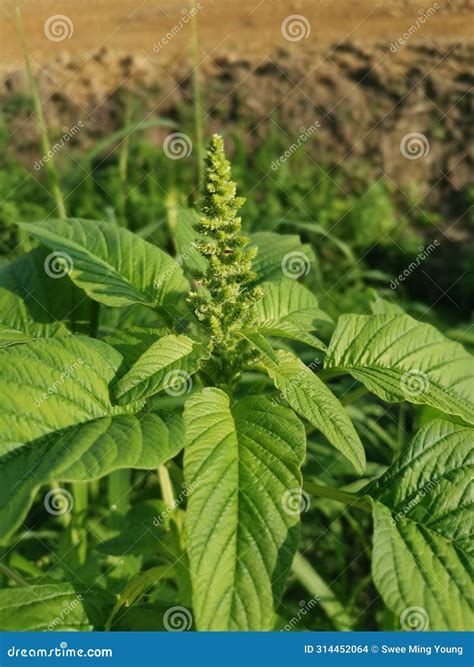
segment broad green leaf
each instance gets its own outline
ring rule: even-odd
[[[194,619],[198,630],[271,630],[273,623],[274,608],[282,593],[285,577],[297,547],[299,516],[291,502],[301,498],[301,475],[299,469],[305,454],[305,435],[303,425],[293,413],[283,406],[275,406],[262,396],[254,396],[241,400],[231,408],[228,395],[217,389],[207,388],[192,394],[185,406],[186,443],[185,448],[185,479],[189,492],[186,519],[187,542],[193,591]]]
[[[363,473],[365,468],[365,453],[357,433],[346,411],[335,396],[324,384],[315,373],[296,357],[287,351],[278,350],[274,352],[277,358],[277,363],[264,354],[260,360],[276,386],[281,392],[280,399],[288,402],[294,410],[321,431],[330,443],[337,449],[351,462],[358,473]]]
[[[270,232],[258,232],[250,235],[251,245],[258,247],[258,252],[251,266],[257,275],[256,283],[268,280],[278,280],[284,277],[295,279],[302,278],[307,275],[316,264],[316,258],[310,245],[301,243],[299,235],[282,235]]]
[[[90,311],[90,302],[85,293],[74,285],[66,275],[55,273],[55,260],[45,248],[37,248],[8,264],[0,269],[0,347],[17,342],[23,342],[32,338],[68,335],[71,331],[84,332]]]
[[[142,327],[135,326],[124,330],[115,330],[111,333],[105,336],[102,340],[115,349],[122,355],[123,359],[120,367],[114,379],[115,383],[128,372],[136,362],[148,349],[158,339],[170,333],[170,330],[166,328]]]
[[[114,395],[118,402],[122,404],[149,397],[163,389],[169,389],[172,393],[177,390],[177,385],[190,382],[191,375],[197,371],[203,358],[206,358],[209,354],[204,346],[183,335],[177,335],[171,334],[158,339],[141,355],[126,374],[119,381],[114,389]]]
[[[123,408],[113,406],[110,400],[108,386],[121,363],[121,355],[105,343],[82,336],[68,336],[55,338],[39,339],[4,349],[0,355],[0,455],[49,433],[80,423],[123,412]]]
[[[205,273],[208,265],[208,260],[196,249],[196,241],[200,237],[194,226],[199,221],[199,214],[194,210],[179,206],[170,213],[170,217],[174,222],[173,233],[178,253],[176,260],[186,269],[193,273]]]
[[[88,631],[102,628],[113,603],[113,596],[105,590],[83,586],[78,586],[68,583],[40,583],[31,585],[0,590],[0,631]]]
[[[20,225],[43,244],[57,252],[63,253],[70,268],[69,277],[95,300],[110,306],[123,306],[139,303],[154,307],[161,306],[171,309],[187,289],[188,285],[181,268],[171,257],[158,248],[125,229],[109,223],[89,220],[50,220],[39,223],[24,223]]]
[[[139,415],[121,415],[98,419],[50,434],[0,457],[0,475],[2,482],[0,489],[0,536],[3,540],[21,523],[30,507],[38,487],[52,480],[59,482],[79,482],[97,479],[115,470],[125,468],[154,469],[175,456],[184,444],[180,416],[172,414],[160,415],[152,413],[146,413]],[[50,495],[46,494],[44,498],[45,512],[56,504],[54,490]],[[63,488],[57,488],[57,499],[71,504],[72,498]]]
[[[384,315],[343,315],[339,320],[331,342],[325,364],[326,368],[345,371],[361,382],[371,391],[383,399],[396,402],[405,400],[417,404],[428,404],[449,414],[457,415],[474,424],[474,358],[466,352],[462,346],[447,339],[432,326],[419,322],[407,315],[392,312]]]
[[[375,583],[387,606],[399,617],[402,628],[441,631],[471,629],[474,618],[472,612],[472,507],[474,499],[472,476],[474,465],[474,429],[437,418],[419,431],[410,445],[378,481],[365,489],[373,497],[374,537],[372,570]]]
[[[256,330],[263,335],[287,338],[302,342],[322,350],[326,349],[324,343],[309,333],[315,329],[318,321],[332,321],[323,311],[319,309],[316,297],[302,285],[293,280],[286,279],[273,282],[266,282],[261,285],[263,292],[263,298],[257,303],[257,321]]]

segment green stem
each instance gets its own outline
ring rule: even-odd
[[[199,72],[198,35],[198,23],[196,13],[193,13],[191,19],[192,38],[191,42],[192,60],[192,79],[193,101],[196,147],[198,163],[198,179],[199,191],[201,191],[204,183],[204,159],[203,122],[201,111],[202,107],[200,80]],[[194,1],[190,0],[190,8],[194,8]]]
[[[21,575],[10,568],[6,565],[0,562],[0,572],[6,577],[14,581],[21,586],[25,586],[29,584]]]
[[[114,515],[123,516],[130,510],[130,488],[131,474],[129,469],[125,468],[114,471],[108,477],[108,496],[109,506],[114,508]]]
[[[311,482],[305,482],[304,487],[310,494],[329,499],[342,503],[350,507],[355,507],[365,511],[371,513],[372,509],[370,503],[351,494],[343,491],[322,485]]]
[[[160,465],[157,471],[162,492],[162,496],[165,503],[168,507],[173,507],[174,503],[174,494],[172,485],[168,470],[165,465]]]
[[[29,83],[34,105],[37,124],[40,130],[41,148],[43,152],[43,156],[49,156],[45,163],[50,185],[51,191],[57,207],[59,217],[65,220],[67,216],[64,201],[59,185],[59,178],[51,149],[47,127],[42,108],[38,89],[31,65],[31,61],[26,43],[21,16],[20,8],[15,8],[15,18],[16,30],[19,37],[24,57],[27,73]]]
[[[352,630],[353,621],[328,585],[305,558],[298,552],[293,560],[292,569],[293,573],[298,580],[308,591],[312,596],[317,597],[318,601],[337,631],[342,631]]]

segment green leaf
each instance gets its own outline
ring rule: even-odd
[[[158,248],[125,229],[109,223],[86,220],[50,220],[39,223],[22,223],[20,226],[31,233],[34,237],[53,250],[64,254],[70,269],[69,276],[80,287],[95,300],[110,306],[125,306],[136,303],[141,303],[152,307],[163,306],[171,308],[187,289],[188,285],[181,268],[171,257]]]
[[[263,292],[263,298],[257,303],[257,323],[256,330],[262,335],[287,338],[301,342],[322,350],[326,350],[324,343],[309,333],[315,329],[318,321],[325,321],[330,322],[331,320],[323,311],[319,309],[316,297],[302,285],[293,280],[286,279],[273,282],[266,282],[261,285]]]
[[[457,415],[474,424],[474,359],[457,343],[448,340],[432,326],[417,321],[407,315],[391,312],[383,315],[343,315],[339,320],[331,342],[325,364],[326,368],[346,371],[366,386],[371,391],[384,400],[396,402],[405,400],[417,404],[428,404],[449,414]]]
[[[152,413],[146,413],[139,415],[122,415],[98,419],[50,434],[0,457],[0,475],[2,482],[0,489],[0,536],[3,540],[20,525],[33,501],[36,491],[41,485],[53,480],[60,482],[79,482],[97,479],[115,470],[124,468],[153,469],[174,457],[183,446],[183,431],[180,416],[172,414],[160,415]],[[63,489],[57,488],[57,498],[69,505],[73,498]],[[45,512],[54,507],[55,493],[44,497]]]
[[[250,235],[251,245],[258,248],[258,253],[252,264],[252,268],[257,275],[256,283],[268,280],[278,280],[285,276],[295,280],[309,274],[313,265],[316,265],[316,258],[310,245],[301,243],[299,235],[284,235],[268,232],[258,232]]]
[[[67,276],[55,273],[54,259],[50,256],[49,251],[43,248],[36,248],[8,265],[0,268],[0,347],[38,337],[62,336],[67,335],[72,331],[85,331],[86,322],[90,312],[90,302],[85,293],[74,285]]]
[[[135,326],[124,330],[115,330],[111,333],[105,336],[102,340],[115,349],[122,355],[123,359],[120,367],[114,379],[115,383],[128,372],[137,361],[157,339],[169,334],[170,330],[166,328],[142,327]]]
[[[173,232],[178,253],[177,261],[186,269],[192,273],[205,274],[208,264],[208,260],[196,249],[196,241],[200,236],[194,227],[199,219],[199,215],[195,210],[178,206],[173,212],[176,216],[175,227],[174,225]]]
[[[137,360],[126,374],[119,381],[114,389],[114,395],[118,402],[122,404],[149,397],[163,389],[169,389],[171,394],[179,390],[179,384],[188,383],[183,388],[183,394],[189,386],[191,375],[197,371],[202,360],[210,355],[203,344],[198,343],[183,335],[173,335],[165,336],[155,341]]]
[[[101,589],[81,587],[66,583],[43,583],[26,586],[0,590],[0,631],[89,631],[103,626],[113,602],[113,596]]]
[[[301,477],[299,469],[305,454],[305,435],[303,425],[292,412],[282,406],[274,406],[264,397],[254,396],[241,400],[230,408],[228,395],[217,389],[205,388],[188,399],[185,408],[186,439],[185,454],[185,479],[189,491],[186,521],[187,542],[193,591],[193,608],[196,625],[199,630],[271,630],[275,606],[281,596],[285,577],[297,547],[299,517],[297,512],[285,511],[287,497],[301,499]]]
[[[374,532],[373,561],[372,568],[374,581],[386,604],[399,617],[402,628],[438,631],[470,630],[473,620],[471,604],[472,578],[472,548],[473,460],[474,429],[439,419],[429,423],[419,431],[410,445],[378,481],[364,491],[373,496]]]
[[[46,434],[80,423],[123,412],[123,408],[114,407],[110,400],[108,386],[121,363],[121,355],[103,342],[80,336],[61,337],[35,340],[4,349],[0,357],[0,455],[23,445]]]
[[[281,391],[280,398],[287,401],[296,412],[306,419],[324,434],[328,441],[337,449],[351,462],[358,473],[362,474],[365,469],[365,455],[363,447],[358,435],[345,409],[333,394],[324,384],[315,373],[296,357],[287,351],[276,350],[277,363],[263,354],[261,361],[276,387]]]

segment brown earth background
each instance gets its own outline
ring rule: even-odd
[[[416,182],[431,205],[442,207],[453,193],[467,187],[472,177],[473,0],[430,3],[403,1],[238,0],[201,1],[198,5],[198,45],[196,50],[203,93],[202,101],[208,130],[242,126],[247,143],[257,142],[275,125],[286,131],[290,145],[304,129],[319,121],[321,126],[307,145],[317,161],[350,169],[353,161],[363,162],[374,177],[381,172],[402,192]],[[109,0],[28,0],[18,3],[48,125],[56,132],[82,121],[84,128],[76,138],[85,148],[94,145],[98,138],[123,125],[122,91],[125,87],[138,99],[145,120],[159,115],[179,119],[178,111],[192,104],[191,26],[181,21],[189,6],[184,2]],[[13,3],[2,0],[2,64],[0,72],[0,99],[5,100],[28,90],[20,45],[12,21]],[[19,113],[10,127],[11,142],[20,155],[34,155],[39,141],[33,118]],[[430,151],[422,160],[406,160],[400,152],[401,138],[415,131],[427,137]],[[45,23],[54,15],[66,16],[72,27],[67,38],[54,42],[45,35]],[[281,22],[292,15],[305,18],[306,34],[295,42],[284,38]],[[414,25],[416,29],[398,49],[393,46]],[[164,46],[161,41],[176,25],[181,27]],[[432,6],[436,10],[421,26],[419,19]]]

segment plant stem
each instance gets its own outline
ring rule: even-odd
[[[29,584],[21,575],[10,568],[6,565],[0,562],[0,572],[6,577],[14,581],[21,586],[25,586]]]
[[[173,507],[174,503],[174,494],[172,485],[168,470],[165,465],[160,465],[157,471],[162,492],[162,496],[164,501],[168,507]]]
[[[108,477],[108,499],[110,507],[114,509],[114,515],[124,516],[130,508],[130,486],[131,474],[129,469],[120,469],[111,473]]]
[[[67,216],[63,197],[59,185],[59,178],[51,149],[46,122],[42,109],[41,102],[38,89],[31,65],[31,61],[26,43],[21,16],[20,8],[15,8],[15,20],[16,30],[20,40],[25,62],[29,84],[34,105],[37,124],[40,130],[41,146],[44,156],[48,156],[45,165],[48,175],[51,191],[57,207],[59,217],[65,220]]]
[[[342,631],[352,630],[353,621],[328,585],[301,554],[297,553],[293,561],[292,568],[293,574],[308,591],[312,596],[317,597],[318,601],[337,631]]]
[[[199,191],[201,191],[204,183],[204,154],[205,156],[203,137],[203,125],[201,111],[202,106],[198,56],[198,26],[197,15],[193,12],[191,19],[192,38],[191,42],[192,62],[192,79],[193,101],[196,147],[198,163],[198,179]],[[194,8],[194,1],[190,0],[190,9]]]
[[[370,503],[359,498],[349,493],[336,489],[311,482],[305,482],[304,487],[309,493],[321,497],[331,499],[344,504],[350,507],[355,507],[371,513],[372,509]]]

